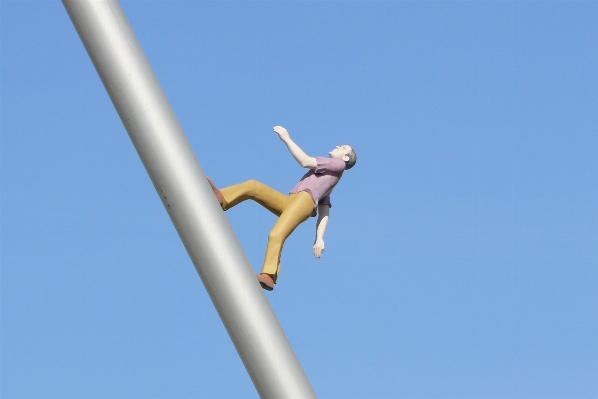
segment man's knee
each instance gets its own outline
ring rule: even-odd
[[[263,184],[254,179],[250,179],[245,182],[245,186],[246,184],[248,189],[247,191],[253,194],[255,194]]]
[[[268,241],[271,242],[280,242],[284,240],[285,238],[285,234],[281,231],[278,229],[275,228],[271,230],[268,236]]]

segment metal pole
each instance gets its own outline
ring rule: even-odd
[[[64,5],[138,153],[201,279],[261,398],[316,398],[315,394],[266,297],[256,280],[254,273],[215,197],[179,123],[162,90],[118,2],[106,0],[63,0]]]

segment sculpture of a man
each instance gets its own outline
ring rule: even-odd
[[[354,149],[348,145],[338,146],[329,152],[329,157],[310,157],[296,144],[291,139],[287,129],[277,125],[273,130],[286,145],[291,154],[302,167],[310,169],[293,188],[287,196],[255,180],[251,180],[219,190],[209,181],[224,212],[245,200],[252,199],[279,217],[268,237],[268,244],[263,267],[257,278],[263,289],[272,291],[278,277],[280,266],[280,259],[284,242],[297,226],[312,216],[318,215],[316,226],[316,236],[313,248],[313,253],[316,258],[320,258],[325,248],[323,237],[328,223],[331,204],[330,195],[333,189],[339,181],[344,171],[353,167],[357,159]]]

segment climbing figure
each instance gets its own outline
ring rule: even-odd
[[[273,130],[286,145],[291,154],[302,167],[310,169],[293,188],[287,196],[255,180],[251,180],[219,190],[208,177],[208,179],[223,210],[225,211],[248,199],[255,201],[279,217],[277,221],[269,234],[266,253],[262,270],[257,279],[265,290],[272,291],[277,280],[280,267],[280,259],[284,242],[297,226],[311,217],[318,215],[316,226],[316,236],[313,248],[313,253],[316,258],[320,258],[325,249],[323,237],[327,226],[331,204],[330,195],[333,189],[341,178],[344,171],[354,166],[357,158],[354,149],[348,145],[338,146],[329,152],[329,158],[323,157],[310,157],[296,144],[292,141],[287,130],[283,127],[277,125]]]

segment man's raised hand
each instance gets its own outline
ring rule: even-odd
[[[278,134],[279,138],[284,142],[291,154],[295,159],[302,167],[309,168],[317,168],[317,162],[315,158],[309,156],[298,146],[293,141],[290,137],[288,131],[284,127],[280,126],[275,126],[273,129],[276,134]]]
[[[275,126],[273,129],[275,133],[277,133],[280,139],[284,142],[290,138],[288,131],[283,127],[281,126]]]

